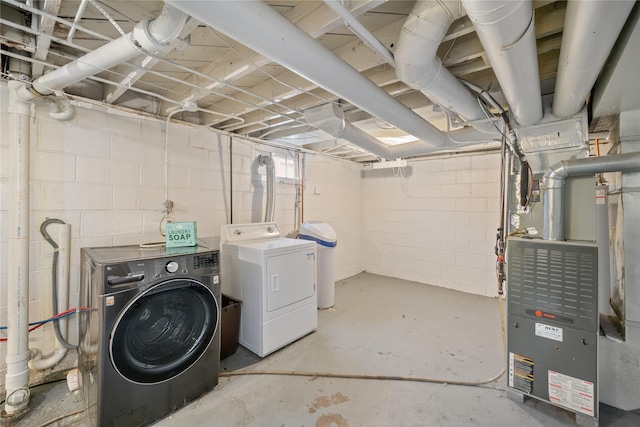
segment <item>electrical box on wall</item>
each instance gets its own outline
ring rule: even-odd
[[[507,322],[508,394],[512,397],[534,397],[575,412],[576,418],[597,424],[598,414],[598,346],[599,324],[598,297],[598,246],[593,243],[583,243],[539,240],[520,238],[510,238],[507,247]]]

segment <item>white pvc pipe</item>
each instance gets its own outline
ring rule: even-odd
[[[531,0],[462,0],[463,4],[480,40],[515,118],[516,122],[522,126],[532,125],[540,121],[543,115],[534,24],[535,24],[533,9]]]
[[[248,1],[219,1],[167,0],[170,4],[263,55],[362,109],[423,141],[423,146],[429,148],[442,146],[448,142],[446,136],[438,129],[384,91],[288,20],[264,2]]]
[[[66,356],[67,352],[67,348],[57,345],[54,352],[44,359],[41,352],[39,349],[31,349],[31,359],[28,364],[29,368],[36,370],[45,370],[53,367],[59,363]]]
[[[80,58],[37,79],[32,83],[32,87],[35,92],[25,89],[20,92],[21,97],[28,101],[36,99],[40,96],[50,95],[72,84],[111,68],[144,53],[151,54],[157,53],[171,40],[179,35],[186,20],[186,16],[172,7],[165,4],[162,14],[152,22],[142,21],[135,26],[133,31],[119,38],[88,53]]]
[[[17,416],[28,407],[30,393],[28,388],[29,376],[28,362],[32,353],[28,350],[29,286],[29,253],[30,141],[30,131],[29,127],[30,107],[25,101],[33,101],[44,95],[49,95],[69,85],[116,65],[142,53],[133,43],[138,43],[145,51],[156,52],[162,49],[168,40],[181,32],[186,16],[170,6],[166,5],[160,18],[150,24],[143,22],[136,25],[133,32],[89,53],[78,60],[45,75],[33,82],[33,90],[27,90],[23,81],[9,81],[9,128],[11,173],[10,186],[8,249],[8,298],[10,302],[7,311],[8,322],[5,386],[6,392],[5,411],[8,416]]]
[[[634,5],[634,1],[580,1],[570,0],[567,5],[553,104],[553,114],[560,118],[570,117],[578,113],[582,108]]]
[[[8,279],[7,330],[7,348],[5,386],[6,392],[5,412],[9,415],[15,415],[23,411],[29,403],[29,391],[28,387],[29,375],[28,361],[30,357],[28,346],[29,313],[28,309],[29,299],[29,219],[30,207],[29,203],[30,167],[30,105],[20,99],[17,94],[18,89],[25,85],[22,81],[9,80],[8,84],[9,90],[9,125],[10,157],[9,164],[11,169],[9,182],[10,186],[8,217],[9,228],[8,233]]]
[[[409,86],[422,92],[436,104],[454,112],[466,120],[476,120],[485,117],[474,95],[454,76],[445,68],[437,55],[437,51],[449,28],[454,21],[467,14],[459,0],[417,0],[401,31],[395,52],[396,70],[399,79]]]

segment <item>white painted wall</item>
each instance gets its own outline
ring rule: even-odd
[[[406,279],[481,295],[496,296],[496,290],[494,245],[499,213],[499,153],[486,155],[461,156],[410,162],[402,177],[397,169],[367,170],[363,173],[363,245],[365,269],[373,273]]]
[[[231,221],[231,174],[233,178],[233,223],[260,222],[264,215],[264,190],[255,159],[261,154],[296,155],[235,137],[231,144],[228,136],[200,127],[171,123],[166,134],[166,123],[155,119],[81,102],[74,120],[65,123],[52,120],[43,106],[35,108],[31,135],[32,172],[30,266],[30,321],[49,318],[52,314],[50,295],[52,248],[40,235],[39,226],[46,217],[59,218],[72,225],[71,304],[76,305],[79,287],[79,256],[81,247],[133,244],[163,240],[157,229],[163,217],[165,142],[168,155],[168,198],[174,202],[173,221],[196,220],[199,236],[214,245],[218,244],[220,226]],[[314,154],[305,154],[306,184],[304,188],[304,219],[328,222],[337,232],[337,280],[349,277],[364,270],[483,295],[495,295],[493,244],[497,220],[499,155],[470,156],[411,162],[405,177],[396,177],[391,170],[370,171],[358,164]],[[0,236],[0,325],[7,324],[7,212],[8,207],[9,151],[6,85],[0,85]],[[276,219],[285,235],[295,230],[296,187],[290,184],[277,183]],[[53,331],[50,324],[30,333],[30,346],[40,348],[45,355],[55,347]],[[69,341],[76,342],[75,322],[71,319]],[[0,342],[0,361],[5,359],[6,345]],[[68,357],[59,369],[71,366],[74,360]],[[34,382],[40,379],[47,373],[31,375]],[[47,229],[56,238],[56,224]],[[0,392],[3,387],[4,372],[0,372]],[[233,157],[232,172],[229,160],[231,151]]]
[[[363,271],[362,242],[362,181],[361,176],[362,166],[351,162],[332,159],[317,155],[306,155],[306,165],[307,177],[304,198],[305,221],[317,220],[330,224],[336,233],[338,241],[334,250],[337,258],[336,281],[355,275]]]
[[[31,160],[30,321],[45,319],[53,315],[50,298],[52,247],[40,236],[39,227],[45,218],[58,218],[72,225],[70,305],[75,308],[78,298],[81,247],[135,244],[164,240],[157,230],[163,217],[165,141],[168,155],[168,198],[174,202],[173,221],[197,220],[198,236],[217,247],[219,240],[220,225],[230,222],[230,137],[208,129],[182,124],[170,124],[167,138],[165,121],[81,102],[75,118],[68,123],[50,119],[46,107],[36,107],[31,128]],[[323,157],[309,158],[308,179],[316,186],[337,194],[330,199],[341,204],[347,199],[354,208],[349,216],[329,205],[325,210],[318,203],[309,205],[310,212],[319,218],[333,223],[341,234],[340,251],[346,253],[338,268],[340,278],[347,277],[364,269],[359,262],[361,193],[359,179],[360,165],[337,161],[334,166],[326,166],[332,162]],[[233,158],[233,223],[261,221],[264,216],[264,189],[257,173],[256,157],[261,154],[286,152],[234,137],[232,146]],[[9,150],[7,110],[8,89],[0,83],[0,220],[0,325],[7,325],[7,249],[7,228],[9,165]],[[285,235],[295,228],[295,185],[278,183],[275,218]],[[55,343],[51,323],[30,334],[30,347],[40,348],[45,355],[53,350]],[[75,321],[71,318],[69,342],[77,342]],[[71,367],[75,357],[68,356],[58,370]],[[0,361],[5,362],[6,344],[0,342]],[[32,382],[38,382],[47,373],[32,373]],[[50,225],[48,229],[53,238],[57,238],[56,225]],[[0,370],[0,393],[4,385],[4,371]]]

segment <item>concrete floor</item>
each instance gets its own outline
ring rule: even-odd
[[[220,370],[227,372],[239,369],[259,371],[279,370],[360,375],[383,375],[456,381],[476,381],[489,379],[501,371],[504,361],[497,300],[406,281],[363,273],[338,283],[336,287],[336,304],[332,309],[319,311],[317,331],[262,360],[242,347],[232,356],[222,361]],[[213,391],[155,424],[159,427],[225,426],[484,426],[574,426],[575,418],[572,413],[532,399],[520,404],[506,398],[504,375],[497,381],[478,387],[410,381],[257,375],[222,377]],[[79,398],[67,392],[64,382],[50,387],[43,395],[34,389],[34,399],[39,399],[38,409],[20,424],[32,426],[87,426],[82,414],[54,421],[57,416],[79,409]],[[632,427],[640,425],[640,411],[625,412],[600,404],[600,426]]]

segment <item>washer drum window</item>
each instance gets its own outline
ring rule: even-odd
[[[148,384],[165,381],[182,373],[195,363],[207,349],[215,334],[219,317],[218,304],[214,295],[203,283],[189,279],[175,279],[156,285],[133,300],[123,312],[115,324],[110,341],[110,355],[115,368],[123,377],[133,382]]]

